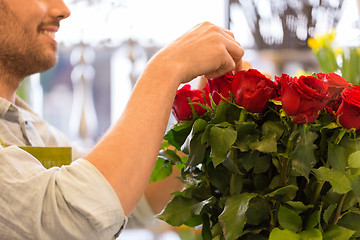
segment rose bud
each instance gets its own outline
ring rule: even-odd
[[[345,88],[341,94],[342,98],[342,101],[336,113],[336,114],[339,118],[339,121],[342,126],[348,129],[356,128],[354,129],[359,130],[360,130],[360,88],[358,85],[354,85],[350,88]]]
[[[316,120],[319,115],[320,111],[324,109],[329,100],[327,86],[327,84],[322,80],[312,76],[291,77],[286,74],[283,74],[280,79],[281,83],[281,98],[282,106],[285,112],[289,115],[293,117],[292,121],[295,123],[310,123]]]
[[[175,117],[178,121],[182,121],[191,120],[193,117],[192,107],[193,107],[195,111],[199,116],[203,115],[206,111],[206,109],[196,104],[190,104],[190,102],[193,103],[200,103],[204,105],[205,105],[205,101],[204,99],[203,92],[199,90],[191,90],[191,86],[189,84],[185,84],[181,89],[177,90],[174,102],[172,109],[172,111]]]
[[[232,82],[232,91],[234,95],[234,99],[237,104],[244,107],[248,112],[256,113],[260,113],[264,111],[268,104],[269,99],[271,99],[275,96],[276,90],[276,83],[268,78],[257,70],[255,69],[249,69],[249,70],[236,73]]]
[[[220,101],[224,101],[224,99],[228,99],[232,96],[230,94],[231,88],[231,82],[234,77],[234,76],[228,73],[220,77],[211,79],[207,79],[208,87],[209,87],[209,91],[215,104],[218,105]]]

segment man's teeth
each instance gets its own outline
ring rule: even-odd
[[[48,35],[53,38],[55,38],[55,32],[43,30],[42,33],[46,35]]]

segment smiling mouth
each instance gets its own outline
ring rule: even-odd
[[[42,30],[41,33],[46,35],[52,38],[53,40],[55,37],[55,32],[54,31]]]

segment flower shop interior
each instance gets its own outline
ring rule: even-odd
[[[61,28],[56,37],[59,44],[59,63],[55,68],[41,74],[33,75],[25,79],[17,94],[28,102],[43,118],[58,128],[73,141],[85,147],[91,147],[114,121],[120,116],[131,93],[132,89],[148,60],[161,48],[200,22],[208,21],[231,30],[245,51],[244,59],[261,72],[267,73],[271,76],[279,76],[283,73],[294,75],[324,71],[332,71],[344,75],[343,69],[327,69],[329,61],[339,61],[338,56],[350,49],[357,51],[357,66],[351,69],[357,72],[351,80],[353,84],[360,84],[360,0],[304,0],[298,1],[284,0],[121,0],[65,0],[73,14],[62,22]],[[118,239],[123,240],[180,240],[203,239],[197,228],[172,227],[155,218],[153,226],[146,229],[133,229],[125,230]],[[335,59],[319,54],[321,47],[325,47],[334,52]],[[175,122],[174,116],[169,117],[169,129]],[[197,84],[195,79],[192,84]]]

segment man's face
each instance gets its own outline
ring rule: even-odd
[[[69,11],[61,0],[0,0],[0,70],[5,70],[22,77],[38,72],[42,72],[55,66],[57,59],[57,44],[54,38],[55,32],[59,29],[59,21],[69,16]]]

